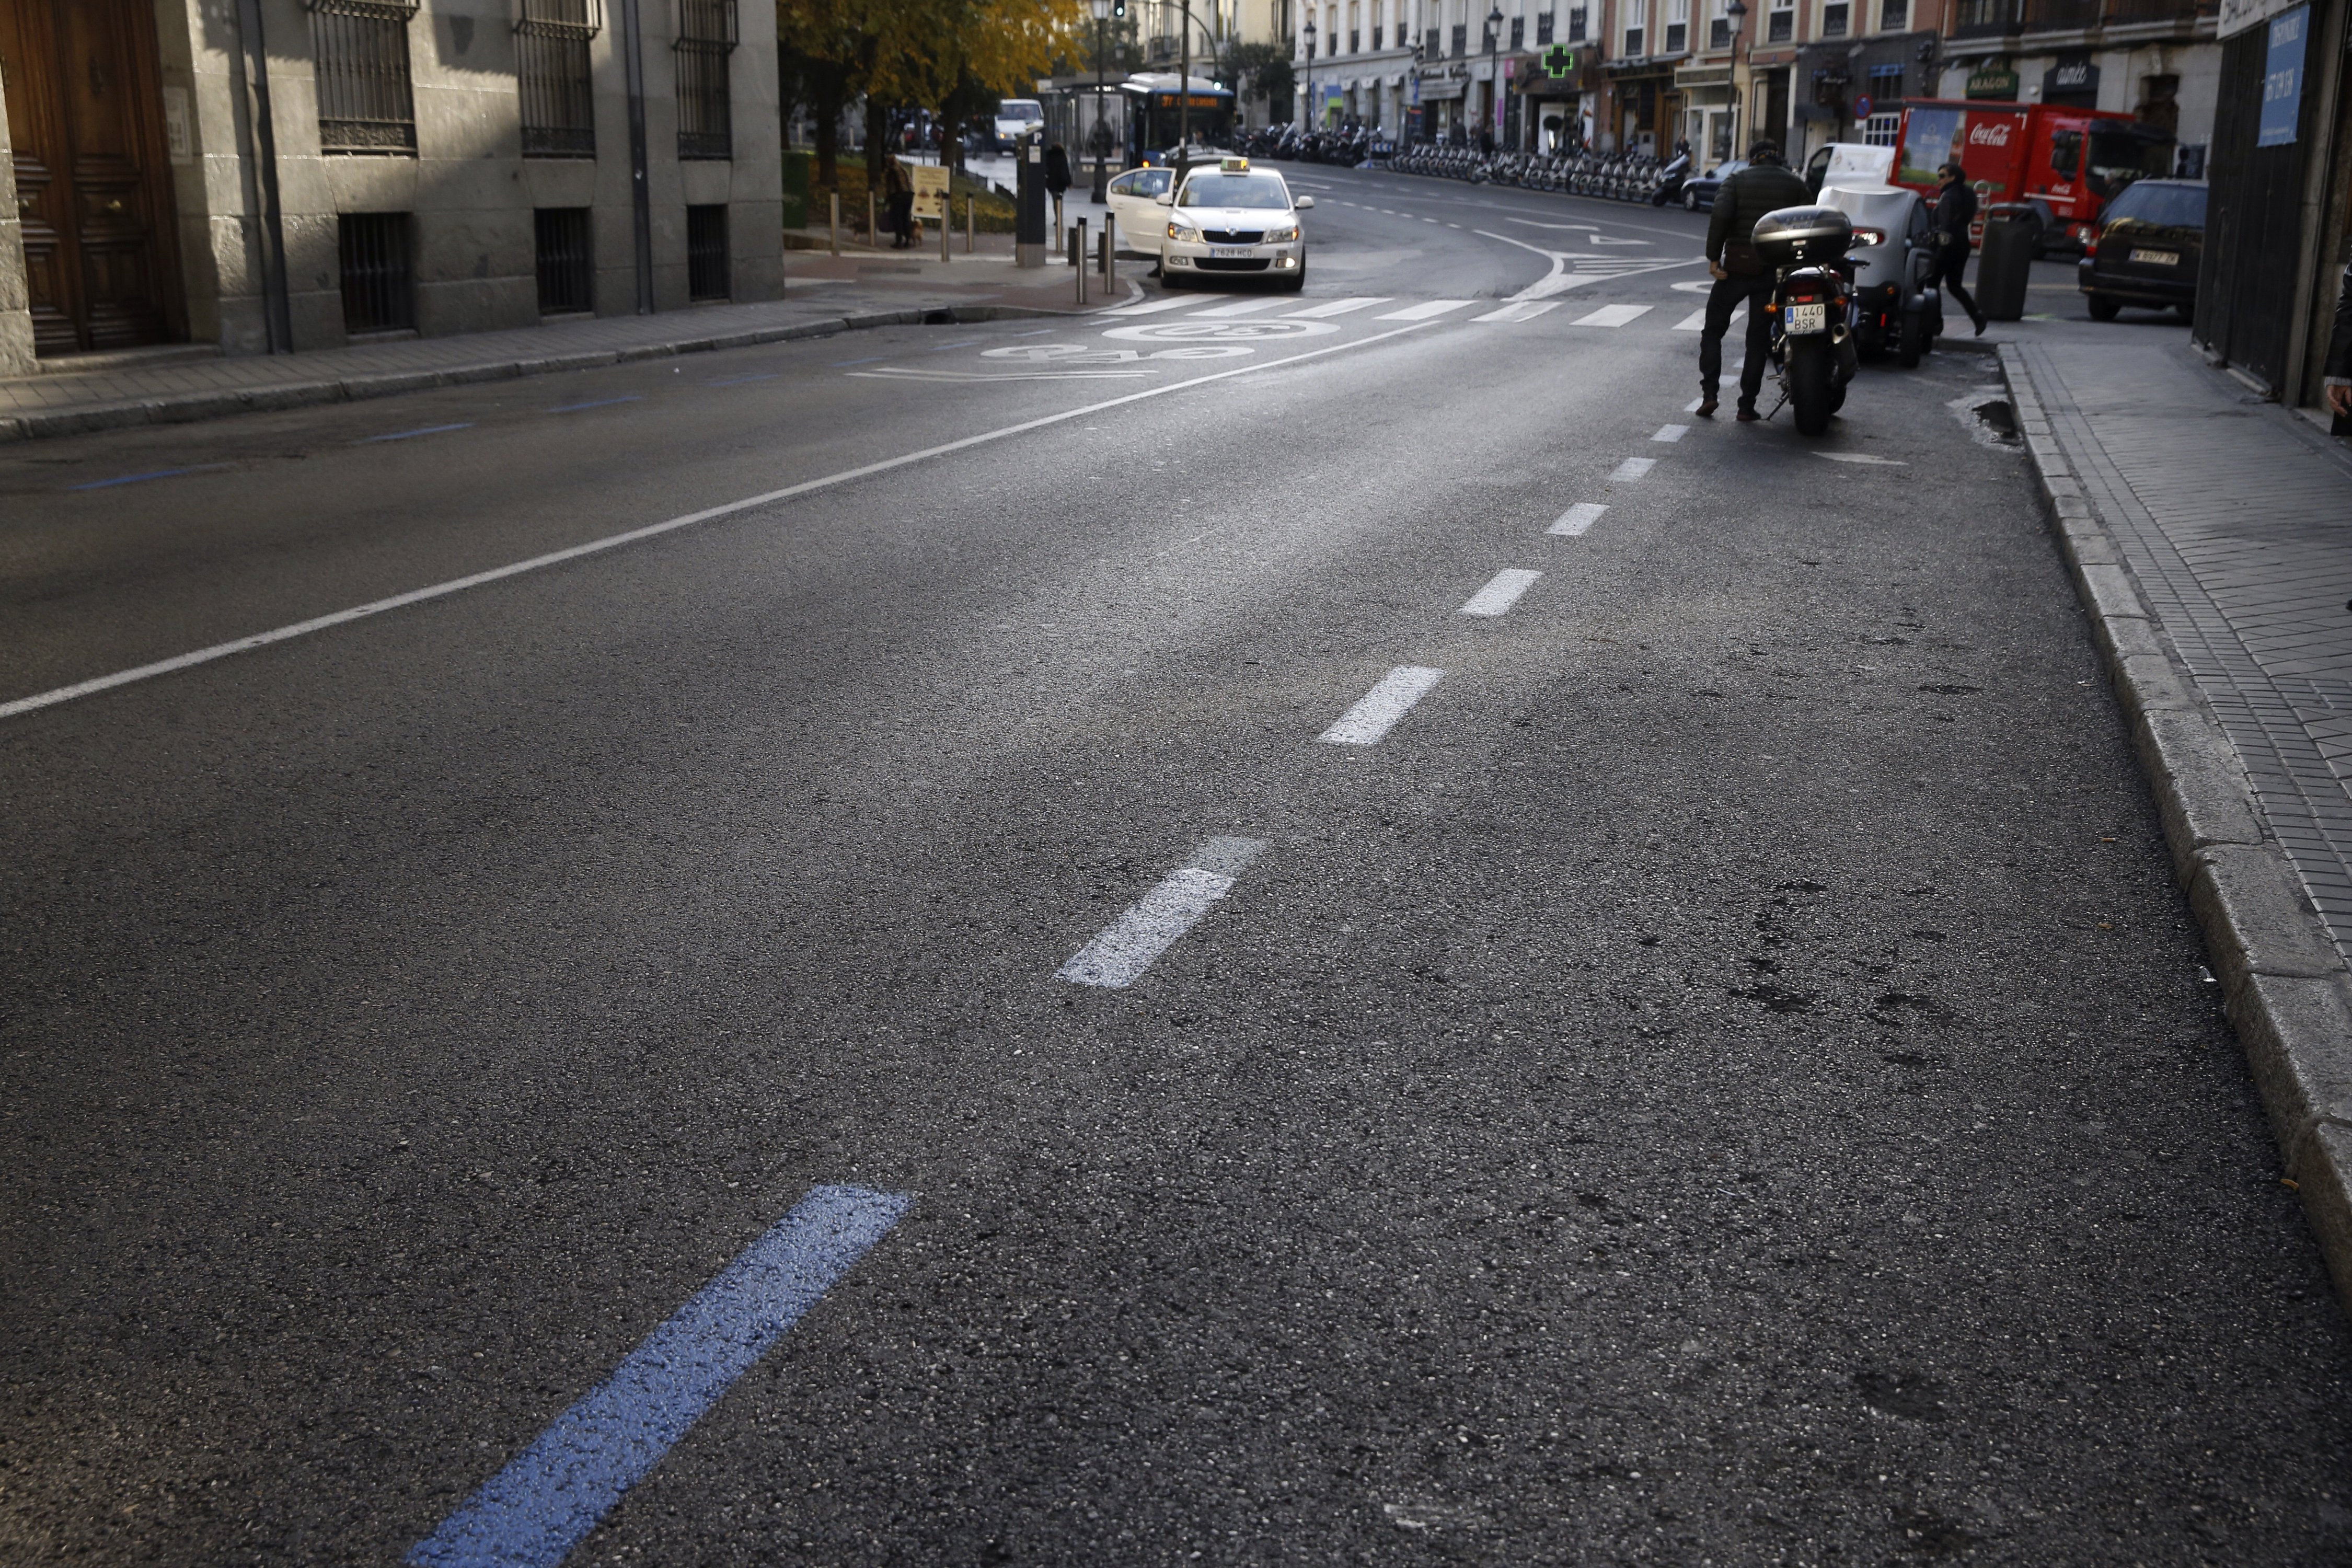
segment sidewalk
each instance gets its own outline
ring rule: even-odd
[[[1015,268],[1009,255],[964,255],[959,239],[951,261],[909,252],[830,256],[803,252],[788,253],[786,296],[772,302],[703,306],[665,314],[576,319],[511,331],[392,341],[287,355],[219,356],[184,345],[154,352],[110,354],[48,367],[31,376],[0,379],[0,442],[393,395],[412,391],[920,321],[944,311],[943,320],[968,321],[1077,311],[1069,268]]]
[[[2236,1028],[2270,1110],[2288,1177],[2297,1184],[2347,1308],[2352,1308],[2352,447],[2255,395],[2199,358],[2178,326],[2063,321],[2021,323],[2006,331],[2000,357],[2074,574],[2127,714]]]

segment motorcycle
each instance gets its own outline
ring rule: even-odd
[[[1851,263],[1845,258],[1856,237],[1848,216],[1834,207],[1806,206],[1778,209],[1759,219],[1753,234],[1754,248],[1772,269],[1771,356],[1800,434],[1814,437],[1825,433],[1830,416],[1843,405],[1847,386],[1859,366],[1853,330],[1854,306]]]

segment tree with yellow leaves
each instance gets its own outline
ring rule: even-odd
[[[953,123],[1024,88],[1072,50],[1087,15],[1080,0],[778,0],[779,39],[789,80],[786,89],[810,109],[816,132],[817,184],[835,184],[840,113],[861,94],[866,101],[868,173],[878,176],[892,108],[928,108]]]

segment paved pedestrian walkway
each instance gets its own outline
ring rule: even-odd
[[[2272,830],[2287,851],[2339,950],[2352,959],[2352,447],[2254,395],[2198,358],[2179,329],[2057,323],[2019,334],[2013,353],[2031,379],[2084,496],[2110,530],[2155,615],[2242,760]]]
[[[187,350],[110,355],[48,366],[30,376],[0,379],[0,439],[61,434],[393,395],[438,385],[581,368],[624,360],[743,345],[913,319],[936,310],[996,314],[1076,310],[1074,281],[1067,267],[1017,269],[1009,256],[955,254],[951,259],[885,251],[874,256],[788,256],[787,295],[769,303],[709,305],[653,315],[576,319],[509,331],[391,341],[286,355],[211,356]]]

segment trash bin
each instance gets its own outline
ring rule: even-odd
[[[2038,214],[2028,205],[1998,203],[1988,209],[1979,261],[1978,276],[1973,292],[1979,308],[1990,320],[2015,321],[2025,313],[2034,243],[2039,226]]]

